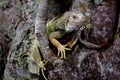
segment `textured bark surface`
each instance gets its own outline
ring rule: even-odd
[[[42,60],[44,59],[49,61],[45,67],[46,67],[45,76],[47,76],[49,80],[104,80],[119,80],[120,78],[120,19],[119,17],[119,21],[117,25],[118,12],[119,12],[116,4],[119,3],[119,0],[59,0],[61,1],[55,0],[16,0],[1,0],[0,3],[0,65],[0,80],[4,78],[4,80],[37,80],[41,79],[43,80],[43,77],[40,71],[40,75],[32,74],[30,72],[34,70],[29,71],[30,68],[28,67],[29,63],[28,58],[30,57],[26,54],[28,53],[31,46],[31,42],[36,36],[39,42],[41,55],[42,56]],[[56,16],[70,10],[78,9],[80,8],[79,3],[84,3],[90,12],[90,16],[91,20],[90,24],[93,25],[88,29],[83,31],[81,36],[84,40],[95,43],[99,44],[105,47],[106,48],[96,49],[91,49],[87,48],[82,44],[78,41],[76,45],[72,48],[72,51],[66,52],[67,59],[65,60],[58,57],[56,57],[57,53],[57,49],[50,44],[47,38],[45,31],[46,22]],[[68,36],[64,36],[61,40],[62,43],[66,42],[66,37],[70,38]],[[32,64],[33,67],[36,67],[37,65]],[[109,44],[109,46],[105,46]]]
[[[117,6],[116,1],[107,1],[107,0],[103,2],[103,0],[98,0],[90,2],[89,1],[89,0],[84,1],[82,0],[74,0],[73,3],[72,9],[76,9],[77,7],[79,10],[79,2],[85,3],[87,6],[91,11],[91,13],[89,13],[93,16],[90,16],[92,21],[91,22],[90,24],[94,25],[92,26],[91,27],[90,32],[85,30],[83,34],[84,34],[83,39],[85,39],[91,42],[93,42],[97,41],[99,45],[105,46],[109,43],[112,44],[111,46],[105,49],[97,49],[99,50],[93,49],[89,49],[87,48],[79,42],[78,42],[72,50],[72,52],[69,52],[67,55],[67,59],[63,61],[64,62],[58,65],[60,66],[55,67],[55,69],[49,71],[49,76],[51,80],[76,80],[93,79],[97,80],[106,79],[112,80],[117,79],[115,80],[120,79],[119,74],[120,76],[119,63],[120,59],[119,61],[120,56],[119,53],[120,49],[113,47],[117,46],[119,47],[119,42],[117,41],[115,40],[113,43],[112,41],[114,38],[116,31],[117,24],[117,20],[116,16],[118,16],[116,9]],[[97,21],[96,19],[95,21],[95,17],[94,13],[97,14],[99,14],[100,17],[96,16],[96,18],[100,18],[104,23],[105,24],[100,24],[103,22],[98,22],[98,26],[94,26]],[[96,9],[97,7],[101,7],[103,4],[104,8],[103,9],[104,12],[99,13],[100,9],[97,12]],[[101,29],[99,31],[95,29],[104,28],[102,27],[106,27],[106,30],[108,29],[109,31],[105,31]],[[104,39],[98,39],[98,37],[103,36],[106,35],[105,37],[101,37]],[[108,18],[111,20],[111,23],[107,22]],[[103,18],[102,16],[103,14],[107,16]],[[103,43],[100,41],[102,40],[106,41]],[[89,37],[93,36],[95,37],[93,38],[92,39]],[[108,7],[109,9],[109,14],[107,11]],[[95,36],[94,35],[99,34],[99,36]],[[105,7],[106,10],[104,10]],[[107,20],[106,21],[106,22],[103,21]],[[119,38],[120,37],[116,38],[119,39]],[[100,32],[101,34],[98,33]],[[95,32],[96,34],[94,34]],[[111,27],[108,27],[109,26]],[[104,32],[106,33],[103,33]],[[111,35],[108,35],[109,34]],[[116,52],[117,51],[119,52]]]
[[[10,48],[6,54],[8,54],[7,58],[4,60],[7,60],[7,62],[4,73],[4,80],[15,80],[13,79],[20,80],[25,80],[27,77],[29,80],[30,76],[27,66],[28,65],[27,58],[28,57],[26,53],[30,46],[31,42],[31,40],[35,37],[33,36],[34,30],[34,21],[36,12],[34,11],[37,8],[35,3],[30,1],[27,2],[23,1],[17,1],[13,0],[9,1],[3,1],[5,0],[1,1],[1,13],[3,14],[2,17],[4,14],[7,21],[3,23],[1,28],[5,29],[4,35],[5,34],[13,40],[9,43],[9,46],[7,42],[6,47],[7,45],[9,49]]]
[[[48,60],[51,58],[52,52],[50,51],[49,44],[47,37],[45,28],[46,26],[47,15],[48,5],[48,0],[40,0],[39,5],[38,3],[38,8],[36,17],[35,26],[35,34],[37,38],[38,42],[39,40],[40,49],[41,53],[46,60],[50,61],[52,60]]]

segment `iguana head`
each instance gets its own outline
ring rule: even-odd
[[[86,16],[81,12],[80,11],[76,12],[72,11],[74,12],[70,12],[69,16],[68,21],[65,27],[66,32],[70,33],[69,32],[80,30],[78,29],[83,25],[86,20]]]

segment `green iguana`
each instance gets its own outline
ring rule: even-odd
[[[58,16],[54,18],[50,21],[47,23],[46,28],[46,32],[48,36],[49,41],[58,49],[58,56],[62,55],[61,56],[61,58],[66,58],[65,51],[66,50],[72,50],[70,49],[71,48],[74,46],[78,39],[79,37],[79,41],[87,47],[90,48],[99,48],[102,46],[94,44],[93,43],[82,40],[81,35],[81,32],[85,29],[85,25],[87,28],[87,25],[85,24],[87,21],[87,16],[85,15],[80,11],[72,11],[70,12],[65,12],[63,15],[59,16]],[[75,35],[73,37],[70,41],[68,41],[66,45],[62,45],[57,39],[62,37],[68,33],[68,34],[72,32],[74,32]],[[67,48],[65,47],[67,46],[71,47],[69,48]],[[79,32],[80,34],[78,34]]]
[[[72,11],[70,12],[65,12],[62,16],[58,16],[54,18],[50,21],[48,22],[46,26],[46,30],[48,37],[50,41],[58,50],[58,56],[61,55],[61,58],[66,58],[65,51],[66,50],[71,50],[71,49],[75,43],[76,43],[78,38],[75,38],[68,42],[67,44],[67,45],[66,45],[62,45],[57,39],[62,37],[67,33],[74,32],[75,30],[75,33],[79,31],[79,28],[83,25],[86,20],[86,16],[80,12],[78,11],[72,12]],[[68,45],[70,47],[70,48],[68,48],[65,47]]]
[[[28,54],[29,58],[28,59],[30,60],[30,62],[33,62],[33,63],[29,63],[29,67],[31,72],[35,72],[36,73],[36,70],[37,70],[37,73],[39,75],[39,72],[41,70],[42,74],[45,80],[49,80],[45,77],[45,75],[44,75],[44,70],[47,69],[45,68],[45,65],[48,62],[44,60],[42,61],[42,59],[40,54],[40,51],[39,51],[39,44],[37,38],[36,38],[32,40],[32,43],[31,46],[27,54]],[[35,64],[32,64],[35,63]],[[33,69],[36,69],[36,70]],[[35,68],[35,67],[37,67]],[[36,65],[35,65],[36,64]],[[35,66],[35,67],[34,66]],[[37,69],[36,68],[37,68]]]

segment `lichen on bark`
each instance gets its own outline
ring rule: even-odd
[[[86,3],[90,9],[94,8],[94,7],[98,6],[102,7],[101,4],[103,0],[79,0],[74,0],[72,7],[70,6],[66,8],[60,3],[63,3],[69,1],[73,1],[71,0],[60,0],[62,1],[54,0],[50,0],[48,1],[53,1],[54,3],[51,2],[47,3],[48,0],[39,0],[35,1],[31,0],[21,0],[17,3],[17,1],[13,0],[9,0],[4,2],[10,2],[9,4],[7,3],[8,4],[4,3],[8,6],[0,6],[3,10],[1,12],[6,15],[7,18],[9,18],[8,21],[10,25],[6,25],[6,27],[10,27],[8,31],[10,31],[10,32],[5,31],[9,34],[11,39],[13,39],[12,43],[11,43],[5,71],[4,76],[4,80],[14,80],[12,79],[19,80],[24,80],[28,79],[29,80],[35,77],[29,73],[34,71],[33,70],[29,71],[32,67],[30,68],[28,67],[29,63],[28,58],[29,57],[27,53],[28,53],[31,46],[32,42],[36,36],[39,42],[41,54],[45,60],[47,60],[52,63],[52,70],[50,65],[46,66],[47,72],[46,76],[48,76],[50,80],[66,80],[64,79],[73,80],[77,80],[82,79],[80,80],[89,79],[115,79],[120,79],[119,76],[120,75],[119,68],[119,61],[120,63],[119,56],[120,58],[119,51],[120,51],[119,46],[120,42],[119,41],[119,37],[117,37],[115,41],[111,46],[106,49],[102,49],[98,50],[94,49],[89,49],[87,48],[78,41],[76,45],[72,48],[72,52],[68,52],[66,60],[62,60],[56,57],[56,56],[52,54],[55,53],[54,48],[52,53],[52,49],[51,51],[52,46],[50,45],[45,32],[45,28],[47,19],[51,19],[57,15],[65,12],[70,9],[74,9],[78,8],[79,10],[79,1],[84,2],[86,1]],[[84,35],[82,37],[84,40],[94,42],[94,40],[95,39],[91,40],[89,32],[83,32]],[[13,29],[15,33],[11,34],[11,27]],[[33,63],[32,65],[33,67],[37,67],[37,65]],[[16,4],[20,4],[16,7],[15,4]],[[8,14],[13,14],[12,17]],[[105,1],[112,1],[110,0],[104,0]],[[5,40],[4,39],[0,37],[0,41],[1,39]],[[95,5],[91,4],[93,3],[97,4]],[[36,77],[40,77],[41,79],[41,75]],[[13,15],[14,16],[16,17],[14,19]],[[16,26],[16,30],[14,29]],[[96,35],[94,34],[92,33],[92,35]],[[88,2],[93,1],[90,3]],[[114,12],[115,11],[111,12],[114,13]],[[96,33],[98,33],[97,30]],[[38,5],[39,7],[36,6]],[[16,10],[13,9],[18,9]],[[19,16],[16,15],[21,15]],[[35,35],[34,33],[35,30]]]

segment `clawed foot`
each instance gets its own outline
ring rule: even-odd
[[[56,56],[60,56],[61,55],[60,59],[61,58],[67,59],[66,58],[65,50],[72,50],[70,48],[66,48],[67,45],[60,45],[58,48],[58,55]]]
[[[48,80],[46,76],[45,75],[44,70],[46,70],[45,66],[48,61],[44,60],[42,61],[40,61],[39,66],[43,76],[45,80]]]
[[[46,69],[45,66],[48,61],[44,60],[42,62],[41,60],[39,64],[38,64],[41,69],[45,70]]]

